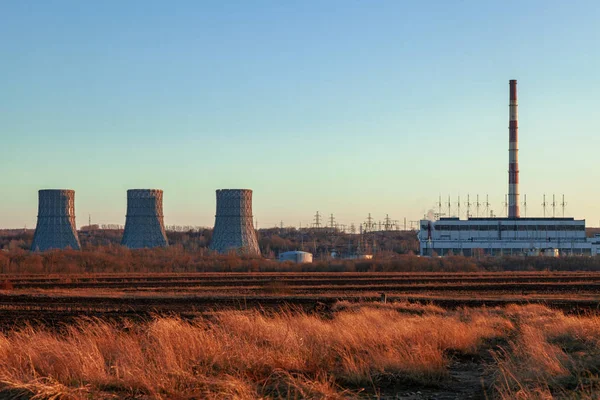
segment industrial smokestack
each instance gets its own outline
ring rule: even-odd
[[[127,211],[125,229],[121,244],[131,249],[162,247],[168,246],[164,225],[163,212],[163,191],[156,189],[132,189],[127,191]]]
[[[508,206],[508,218],[520,218],[519,201],[519,179],[518,156],[518,127],[517,94],[517,80],[509,80],[510,92],[509,115],[509,183]]]
[[[210,249],[223,254],[233,251],[242,254],[259,256],[260,252],[255,231],[253,226],[252,203],[252,190],[242,189],[225,189],[216,191],[216,196],[217,202],[215,224]]]
[[[80,244],[77,233],[75,221],[74,204],[74,190],[69,190],[55,189],[53,190],[39,190],[38,194],[39,198],[37,224],[32,244],[31,251],[45,251],[51,249],[63,249],[69,247],[76,250],[80,250]]]

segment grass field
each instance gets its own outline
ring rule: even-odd
[[[0,277],[0,398],[137,398],[141,399],[200,398],[404,398],[408,399],[499,398],[600,398],[600,313],[600,272],[503,272],[499,273],[248,273],[5,275]]]
[[[59,328],[26,327],[9,330],[0,337],[0,395],[4,398],[128,398],[151,399],[191,398],[238,399],[275,398],[295,399],[302,398],[472,398],[531,399],[556,397],[596,399],[600,394],[600,381],[597,375],[600,364],[600,318],[594,315],[572,316],[540,305],[510,306],[499,308],[463,308],[448,310],[435,306],[402,302],[390,304],[341,302],[335,304],[328,316],[294,310],[271,312],[255,310],[227,310],[191,320],[159,315],[139,324],[122,320],[118,323],[86,318]]]

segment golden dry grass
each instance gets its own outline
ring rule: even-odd
[[[12,331],[0,336],[0,397],[29,398],[93,398],[194,399],[317,398],[340,399],[358,397],[365,391],[376,393],[381,382],[409,382],[422,386],[443,385],[449,381],[449,370],[453,357],[462,355],[477,357],[487,353],[493,343],[505,341],[503,347],[494,349],[495,395],[501,398],[528,398],[573,397],[575,392],[595,399],[598,394],[598,380],[593,376],[600,364],[600,318],[593,316],[567,316],[540,306],[512,306],[505,309],[464,309],[448,311],[435,306],[403,303],[358,305],[344,302],[337,305],[332,315],[326,317],[295,311],[268,313],[257,311],[220,311],[212,317],[188,321],[175,317],[157,317],[144,324],[123,323],[117,324],[91,319],[82,320],[59,331],[29,327]]]

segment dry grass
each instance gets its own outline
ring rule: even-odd
[[[537,305],[517,307],[508,307],[506,311],[508,317],[513,320],[517,329],[514,338],[510,340],[508,346],[495,353],[494,357],[497,363],[497,375],[496,386],[499,396],[504,399],[570,398],[585,399],[596,399],[600,397],[600,379],[597,375],[600,371],[600,317],[596,315],[582,316],[567,316],[562,313]]]
[[[408,303],[358,304],[343,302],[334,307],[333,315],[326,317],[295,311],[272,313],[253,311],[220,311],[212,317],[188,321],[175,317],[157,317],[144,324],[122,323],[118,325],[94,319],[85,319],[56,331],[29,327],[12,331],[0,336],[0,398],[122,398],[161,399],[182,398],[244,399],[267,398],[315,398],[341,399],[357,397],[366,391],[371,393],[386,389],[384,385],[393,382],[425,386],[448,385],[453,356],[479,357],[487,353],[493,343],[504,341],[503,347],[494,351],[495,362],[489,367],[496,372],[495,386],[497,397],[529,399],[558,397],[573,398],[598,398],[597,372],[600,365],[600,318],[595,316],[567,316],[540,306],[511,306],[504,309],[464,309],[448,311],[432,305],[417,305]]]

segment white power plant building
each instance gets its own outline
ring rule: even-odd
[[[588,256],[600,255],[600,235],[590,238],[586,238],[585,220],[576,220],[572,218],[521,218],[519,207],[518,129],[517,115],[517,99],[516,80],[510,80],[509,131],[509,171],[508,218],[492,218],[468,217],[465,221],[456,217],[442,218],[436,221],[421,220],[418,236],[421,256],[445,256],[450,254],[467,256],[484,255],[584,255]]]
[[[451,254],[468,256],[483,255],[555,255],[555,249],[561,255],[600,255],[600,237],[586,238],[585,225],[585,220],[576,220],[572,218],[470,218],[463,220],[456,218],[442,218],[437,221],[422,220],[418,237],[420,244],[420,254],[427,256],[435,255],[442,256]]]

